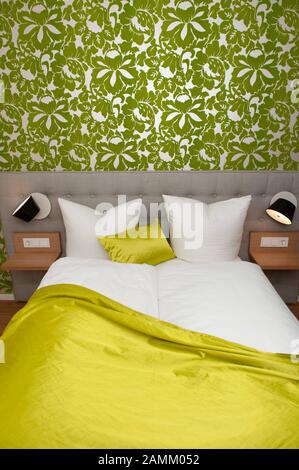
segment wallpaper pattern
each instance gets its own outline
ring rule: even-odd
[[[208,170],[225,169],[248,170],[299,170],[299,124],[298,111],[299,91],[299,2],[294,0],[16,0],[0,1],[0,171],[68,170],[75,171],[102,170]],[[0,278],[0,290],[9,290],[9,280],[3,274]],[[4,256],[3,241],[0,237],[0,257]]]
[[[240,170],[275,169],[295,170],[299,168],[299,121],[296,117],[296,104],[291,100],[293,82],[299,79],[299,0],[37,0],[0,1],[1,48],[0,74],[4,87],[4,103],[1,110],[0,170],[113,170],[236,169]]]

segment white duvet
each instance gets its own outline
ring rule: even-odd
[[[264,351],[282,353],[293,353],[295,340],[299,340],[299,323],[286,306],[258,266],[249,262],[190,263],[176,259],[161,264],[156,267],[145,265],[115,263],[107,260],[72,258],[60,258],[49,269],[39,287],[56,284],[67,283],[83,286],[96,291],[118,302],[138,311],[185,328],[216,336]]]
[[[158,301],[158,294],[157,277],[155,269],[151,266],[147,265],[115,263],[108,260],[64,257],[53,263],[41,282],[39,288],[44,286],[65,283],[79,285],[93,290],[139,312],[157,317],[159,316]]]

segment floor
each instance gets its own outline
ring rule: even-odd
[[[297,304],[290,304],[288,305],[290,309],[294,314],[297,318],[299,321],[299,303],[295,303]]]
[[[25,302],[5,301],[0,301],[0,333],[1,335],[3,331],[6,326],[13,315],[25,305]]]
[[[0,301],[0,335],[1,335],[4,329],[13,315],[25,305],[25,303],[23,302],[7,301]],[[288,305],[290,309],[298,319],[299,321],[299,303],[295,304],[292,304]]]

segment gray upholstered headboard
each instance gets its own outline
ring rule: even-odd
[[[13,251],[11,233],[17,231],[61,231],[63,250],[65,246],[65,238],[63,222],[57,201],[58,196],[94,207],[101,202],[109,202],[116,204],[118,194],[126,194],[129,200],[141,196],[146,206],[151,202],[161,201],[162,193],[198,198],[208,202],[213,202],[243,195],[252,194],[253,198],[245,225],[244,234],[240,254],[243,259],[248,260],[248,243],[250,231],[269,230],[290,230],[290,227],[285,227],[272,220],[265,214],[265,210],[274,194],[282,190],[293,192],[299,200],[299,172],[216,172],[193,171],[183,172],[148,172],[36,172],[0,173],[0,212],[8,255]],[[48,218],[28,224],[10,216],[14,209],[30,192],[41,192],[47,194],[52,204],[52,210]],[[14,291],[17,299],[25,299],[33,292],[43,273],[33,272],[13,272]],[[298,272],[288,273],[274,272],[269,274],[273,283],[285,300],[294,301],[294,283],[298,283]],[[297,210],[291,230],[299,230],[299,210]]]

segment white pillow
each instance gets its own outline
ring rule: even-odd
[[[108,209],[106,213],[101,215],[96,213],[95,209],[64,199],[58,197],[58,201],[62,214],[66,232],[66,255],[72,257],[110,259],[106,251],[99,242],[95,235],[112,235],[134,227],[138,224],[141,210],[142,199],[136,199]],[[116,228],[118,232],[113,231]]]
[[[251,200],[251,195],[208,204],[189,198],[185,198],[163,195],[167,217],[170,225],[170,236],[172,247],[177,257],[184,260],[192,262],[229,261],[236,259],[239,253],[243,230],[244,223]]]

